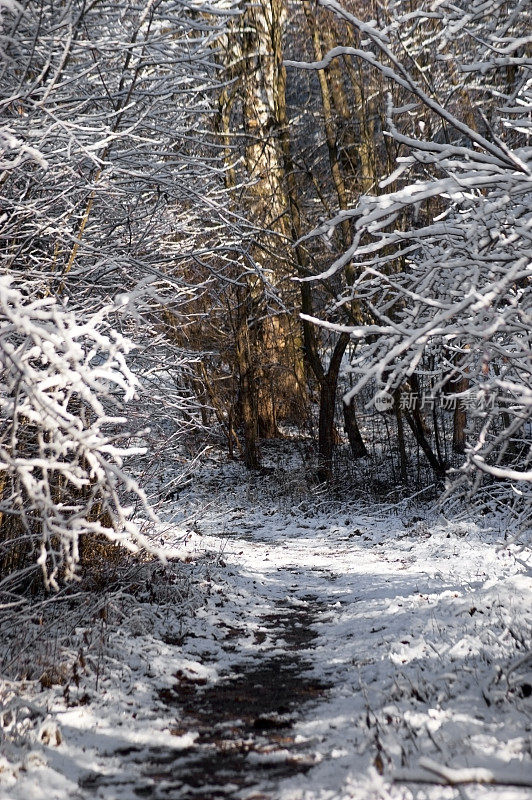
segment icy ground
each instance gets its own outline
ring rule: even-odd
[[[119,593],[110,596],[92,628],[81,622],[71,636],[79,643],[64,650],[63,683],[43,688],[39,681],[3,685],[5,756],[0,757],[0,797],[12,800],[132,800],[139,797],[176,800],[230,798],[297,800],[403,798],[523,800],[531,795],[532,698],[529,639],[532,608],[525,554],[503,544],[501,531],[462,522],[453,523],[410,504],[362,511],[360,505],[301,499],[293,486],[288,493],[268,491],[268,474],[237,486],[237,468],[230,466],[195,481],[173,504],[178,518],[157,532],[169,552],[177,548],[180,558],[165,568],[146,564]],[[464,781],[455,786],[441,786],[444,767],[469,770],[449,775]],[[495,787],[478,783],[479,779],[497,781]]]

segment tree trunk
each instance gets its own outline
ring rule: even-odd
[[[439,478],[444,478],[446,472],[445,467],[438,459],[434,453],[425,435],[421,418],[419,411],[414,411],[412,415],[405,409],[404,416],[415,437],[416,441],[418,442],[435,474]]]
[[[334,420],[338,379],[342,359],[350,339],[349,334],[343,332],[339,337],[332,354],[329,369],[322,377],[320,384],[319,436],[318,445],[318,476],[321,482],[329,481],[332,477],[334,442]]]
[[[241,99],[245,142],[245,163],[249,181],[245,191],[247,203],[251,211],[255,225],[261,228],[252,251],[253,261],[268,272],[269,279],[283,299],[285,308],[293,304],[288,295],[293,294],[292,267],[293,254],[287,243],[289,224],[286,213],[288,204],[282,149],[278,124],[279,94],[284,96],[285,84],[282,44],[282,30],[286,13],[285,0],[258,0],[247,4],[241,19],[240,34],[242,49]],[[293,316],[282,311],[272,314],[264,297],[264,287],[257,279],[251,287],[253,300],[257,307],[257,329],[254,338],[258,408],[260,433],[265,438],[278,436],[277,419],[300,420],[302,407],[307,403],[306,387],[300,349],[297,345],[298,325]]]
[[[348,403],[343,402],[344,427],[348,438],[353,458],[356,459],[368,456],[368,452],[362,437],[356,418],[354,398]]]
[[[338,151],[337,134],[333,116],[332,95],[329,83],[330,77],[325,70],[318,70],[318,78],[322,100],[323,114],[323,121],[328,152],[330,168],[340,210],[346,210],[348,206],[347,192],[344,177],[341,169]],[[321,36],[316,15],[309,2],[304,2],[303,7],[311,35],[315,60],[320,62],[323,57],[323,50]],[[344,246],[348,247],[351,243],[350,223],[347,219],[341,222],[342,237]]]
[[[454,452],[462,454],[465,452],[466,439],[465,430],[467,422],[467,417],[465,407],[461,399],[458,396],[453,417],[453,441],[452,446]],[[454,383],[454,391],[458,393],[466,391],[469,386],[469,380],[462,376],[459,381]]]
[[[239,307],[236,334],[236,352],[239,381],[239,405],[240,419],[244,435],[244,463],[248,469],[260,469],[260,456],[258,442],[258,398],[254,367],[251,350],[247,315],[246,312],[247,304],[245,303]]]
[[[400,401],[401,391],[400,389],[396,389],[394,393],[394,408],[396,417],[398,436],[399,463],[401,479],[405,485],[408,483],[408,464],[406,450],[406,446],[404,434],[404,429],[403,418]]]
[[[333,457],[334,445],[334,419],[336,399],[336,381],[328,376],[322,382],[320,389],[319,428],[318,457],[318,477],[321,482],[331,481],[332,476]]]

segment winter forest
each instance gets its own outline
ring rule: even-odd
[[[524,0],[0,0],[0,800],[526,800],[532,789],[531,521],[532,477],[532,7]]]

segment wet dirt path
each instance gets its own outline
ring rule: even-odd
[[[318,638],[313,625],[324,610],[324,604],[313,595],[299,594],[297,599],[276,600],[261,617],[255,636],[257,647],[254,657],[240,660],[229,635],[223,645],[231,659],[216,684],[182,671],[175,672],[173,686],[158,691],[158,699],[166,708],[169,731],[178,738],[194,733],[195,739],[184,749],[133,747],[115,750],[113,754],[121,760],[121,769],[115,774],[88,773],[78,784],[83,792],[96,797],[130,796],[155,800],[242,800],[276,800],[276,788],[281,780],[305,773],[317,762],[310,741],[293,733],[293,726],[301,716],[326,698],[329,687],[311,676],[313,642]],[[291,569],[286,577],[295,577]]]
[[[267,650],[254,660],[234,664],[227,676],[214,686],[179,673],[173,689],[162,692],[162,698],[177,714],[179,722],[175,730],[177,736],[193,730],[199,734],[193,746],[181,753],[153,754],[153,760],[143,773],[152,785],[137,795],[156,798],[170,797],[182,800],[221,800],[243,796],[254,800],[274,798],[276,781],[307,771],[316,762],[305,741],[300,742],[292,733],[292,726],[305,707],[318,701],[326,692],[328,687],[304,675],[310,666],[308,659],[316,635],[311,627],[319,608],[315,598],[309,597],[304,608],[296,606],[279,606],[263,618],[264,628],[272,638],[283,642],[283,653],[277,646],[271,655]]]

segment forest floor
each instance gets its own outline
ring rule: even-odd
[[[495,525],[450,521],[412,500],[381,507],[309,496],[292,470],[245,477],[239,465],[214,463],[204,466],[168,505],[168,519],[158,527],[157,539],[168,552],[168,565],[152,562],[132,567],[118,587],[102,588],[97,612],[76,597],[66,600],[49,630],[41,664],[27,665],[28,680],[0,683],[3,706],[0,766],[0,797],[4,800],[131,800],[141,798],[184,800],[338,800],[484,798],[520,800],[530,797],[532,780],[532,667],[529,657],[532,608],[527,554],[506,542]]]

